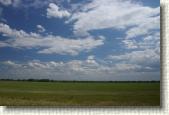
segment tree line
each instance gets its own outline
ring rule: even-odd
[[[158,83],[161,81],[150,80],[152,81],[89,81],[75,80],[58,80],[44,79],[0,79],[0,81],[23,81],[38,82],[75,82],[90,83]]]

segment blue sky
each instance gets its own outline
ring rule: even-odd
[[[18,0],[0,0],[0,78],[3,79],[7,78],[14,79],[27,79],[31,78],[36,79],[41,79],[70,80],[133,80],[160,80],[160,0],[79,0]]]

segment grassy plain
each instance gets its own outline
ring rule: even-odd
[[[11,81],[0,81],[0,105],[7,106],[62,106],[160,106],[160,83],[105,83],[97,82],[99,83],[75,82],[76,83],[70,82],[45,82]]]

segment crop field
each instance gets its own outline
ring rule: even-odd
[[[99,83],[77,82],[41,82],[19,81],[0,81],[0,105],[7,106],[62,106],[160,106],[160,83],[108,83],[102,82],[104,83],[98,82]]]

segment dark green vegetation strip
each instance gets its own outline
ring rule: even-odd
[[[160,104],[160,83],[81,83],[83,82],[78,83],[78,82],[74,83],[68,82],[69,83],[55,82],[39,82],[17,81],[0,81],[0,105],[9,106],[24,106],[22,105],[29,106],[37,105],[48,106],[83,106],[159,106]]]

